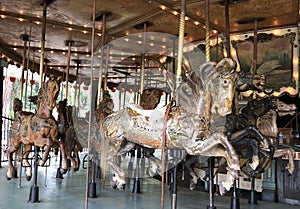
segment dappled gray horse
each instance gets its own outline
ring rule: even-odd
[[[138,106],[130,105],[125,109],[109,115],[100,126],[100,131],[102,135],[101,156],[112,170],[114,176],[112,182],[112,187],[123,190],[125,185],[125,173],[116,162],[116,157],[130,151],[137,144],[152,148],[162,148],[162,139],[163,131],[166,131],[166,147],[169,149],[185,149],[189,155],[214,156],[220,156],[226,159],[228,166],[227,179],[220,184],[221,195],[232,186],[233,181],[237,176],[240,169],[238,157],[234,149],[228,140],[224,133],[224,127],[219,123],[227,114],[231,113],[237,75],[235,68],[235,64],[232,59],[226,58],[216,65],[210,62],[204,64],[197,69],[189,73],[187,80],[180,85],[173,94],[177,101],[176,105],[171,107],[170,111],[161,110],[161,114],[156,110],[142,110]],[[161,163],[154,167],[159,171]]]

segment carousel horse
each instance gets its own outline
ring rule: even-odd
[[[276,119],[277,121],[277,116],[291,115],[295,114],[296,106],[293,104],[285,104],[285,103],[281,101],[277,101],[277,109],[271,109],[266,113],[258,118],[257,121],[257,126],[261,133],[265,136],[266,136],[270,143],[275,144],[275,142],[278,137],[278,129]],[[294,171],[295,167],[294,162],[294,154],[295,152],[293,148],[281,148],[278,146],[274,146],[276,147],[274,155],[273,158],[280,157],[287,155],[288,157],[288,163],[285,169],[286,169],[289,174],[292,175]]]
[[[32,145],[40,147],[46,147],[44,154],[39,161],[39,165],[42,166],[46,163],[51,147],[55,145],[60,147],[62,152],[62,156],[65,156],[63,142],[59,142],[58,137],[58,127],[57,123],[52,114],[52,110],[55,106],[55,102],[57,98],[60,88],[60,84],[61,80],[50,77],[48,81],[44,83],[39,91],[38,96],[38,101],[36,109],[36,113],[32,114],[25,114],[21,111],[16,112],[17,118],[14,122],[12,126],[12,133],[9,146],[6,151],[8,158],[8,165],[7,178],[9,181],[12,177],[13,168],[12,161],[12,156],[15,151],[20,147],[23,142],[24,145],[24,158],[28,157]],[[27,164],[26,171],[26,176],[27,180],[30,180],[32,175],[32,170],[29,163],[26,159],[25,162]],[[67,170],[67,164],[66,157],[63,157],[62,170],[64,174]]]
[[[139,144],[146,147],[160,149],[164,147],[162,144],[164,130],[166,137],[166,147],[169,149],[185,149],[190,155],[215,156],[221,156],[226,158],[228,167],[226,180],[219,185],[221,194],[224,194],[226,190],[229,190],[240,169],[238,156],[223,131],[220,131],[221,127],[214,125],[217,120],[231,113],[237,75],[235,69],[236,65],[232,59],[225,58],[216,65],[210,62],[204,64],[197,69],[189,73],[186,81],[179,86],[174,93],[177,102],[175,106],[170,104],[168,105],[166,110],[162,110],[160,115],[151,110],[144,110],[134,105],[129,105],[127,108],[111,114],[102,123],[100,129],[102,141],[101,150],[101,155],[104,155],[108,166],[112,169],[114,176],[111,182],[112,187],[123,191],[125,184],[125,173],[115,161],[117,156],[128,152],[133,149],[135,144]],[[158,172],[161,164],[157,164],[157,170]]]
[[[62,101],[61,101],[57,104],[58,120],[59,134],[61,141],[65,141],[65,151],[67,159],[71,161],[71,167],[72,167],[74,171],[78,171],[80,167],[80,163],[79,152],[83,151],[82,150],[82,147],[78,140],[77,135],[75,131],[74,126],[72,114],[72,108],[71,106],[67,106],[67,101],[66,99]]]
[[[269,144],[273,146],[275,149],[272,158],[263,155],[260,158],[261,161],[263,157],[265,163],[260,165],[255,171],[254,174],[261,173],[263,172],[270,166],[271,160],[274,157],[278,157],[284,155],[282,154],[287,154],[291,157],[287,169],[289,173],[292,173],[294,168],[293,163],[293,156],[292,158],[293,150],[289,149],[279,149],[275,146],[274,141],[274,137],[278,138],[277,137],[278,131],[276,121],[276,115],[277,117],[276,110],[279,116],[280,115],[290,114],[294,112],[297,107],[293,104],[287,104],[274,98],[268,97],[263,99],[257,100],[259,99],[249,101],[245,107],[241,111],[239,115],[238,123],[241,128],[249,126],[256,126],[265,139],[267,139]],[[271,116],[272,119],[270,119],[270,114]]]
[[[229,139],[238,154],[240,159],[241,175],[249,177],[257,173],[263,172],[270,164],[271,160],[273,156],[274,148],[256,126],[256,122],[258,117],[264,114],[269,110],[273,108],[277,107],[277,101],[271,100],[268,98],[261,100],[250,100],[245,107],[241,108],[239,115],[231,114],[227,115],[226,120],[226,133]],[[186,168],[191,177],[190,186],[190,190],[194,190],[196,186],[199,176],[195,172],[193,168],[198,162],[200,160],[194,156],[190,156],[188,160],[186,160],[185,164],[185,168]],[[215,167],[220,167],[227,162],[222,158],[220,159],[216,159]],[[218,168],[214,168],[214,174],[217,174]],[[202,178],[207,181],[208,174]]]
[[[274,146],[273,140],[270,140],[269,134],[272,130],[276,129],[276,131],[273,131],[273,137],[277,137],[277,131],[276,118],[271,123],[267,124],[267,120],[262,120],[265,122],[258,123],[259,118],[266,118],[266,114],[271,111],[272,112],[277,111],[280,115],[289,114],[296,109],[295,105],[291,104],[286,104],[283,102],[276,99],[269,97],[267,97],[260,100],[256,99],[248,101],[247,105],[241,109],[239,114],[236,119],[231,118],[236,116],[230,115],[229,119],[226,124],[227,130],[230,130],[230,134],[229,138],[231,142],[235,148],[242,159],[246,159],[244,161],[240,161],[241,170],[247,175],[255,175],[264,172],[271,164],[271,160],[275,157],[279,156],[283,153],[291,155],[292,151],[288,150],[280,150]],[[255,130],[251,134],[247,136],[237,137],[234,135],[242,135],[236,133],[243,132],[248,129]],[[264,143],[269,144],[269,152],[265,145],[263,149],[259,144],[258,138],[260,141],[264,141]],[[268,126],[264,130],[263,128],[264,124]],[[291,163],[290,165],[291,169],[293,167]],[[256,167],[252,167],[253,163]]]

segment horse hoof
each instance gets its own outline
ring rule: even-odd
[[[207,174],[203,177],[203,181],[209,181],[209,175]]]
[[[219,184],[219,192],[222,197],[227,191],[222,182]]]
[[[75,172],[79,170],[79,167],[77,168],[72,169],[75,171],[73,172]]]
[[[112,180],[110,182],[112,188],[114,189],[118,188],[117,187],[116,181]]]
[[[69,169],[65,169],[61,168],[60,171],[62,174],[66,174],[68,170]]]
[[[25,177],[27,181],[30,181],[32,177],[32,176],[25,175],[27,176]]]
[[[117,186],[118,190],[123,191],[125,190],[125,184],[118,184]]]
[[[6,178],[8,181],[12,179],[12,177],[10,177],[6,176]]]
[[[196,189],[196,183],[195,185],[192,181],[189,186],[190,191],[192,191]]]
[[[247,166],[248,174],[250,177],[254,176],[255,172],[255,170],[253,170],[253,169],[248,163]]]

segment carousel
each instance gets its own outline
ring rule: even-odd
[[[282,0],[271,2],[264,0],[194,0],[105,1],[85,1],[53,0],[33,1],[25,0],[21,2],[1,0],[0,5],[0,56],[0,64],[2,77],[0,159],[1,184],[7,192],[0,193],[0,208],[21,207],[26,203],[43,208],[169,208],[227,208],[236,209],[253,207],[265,209],[270,208],[294,208],[300,205],[300,145],[298,119],[299,97],[298,75],[299,37],[299,2]]]

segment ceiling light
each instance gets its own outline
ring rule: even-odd
[[[194,24],[198,26],[200,23],[199,21],[195,21]]]
[[[176,15],[180,14],[176,11],[173,11],[174,16],[175,15]]]
[[[159,7],[163,10],[166,10],[168,8],[166,6],[162,5]]]

